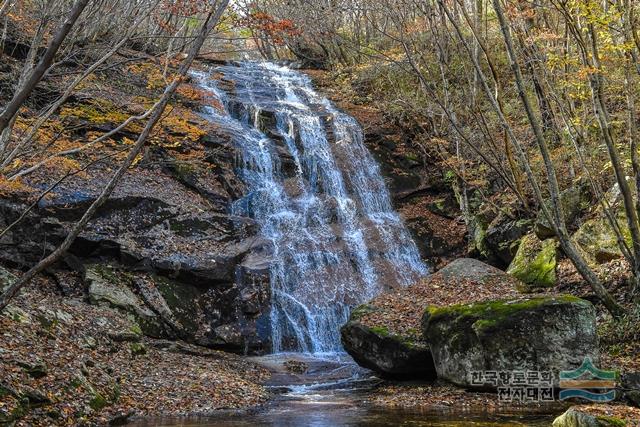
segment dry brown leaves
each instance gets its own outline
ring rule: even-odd
[[[17,425],[77,425],[81,423],[101,424],[120,414],[149,415],[173,415],[206,413],[223,408],[239,408],[257,405],[267,400],[267,391],[259,384],[269,376],[265,370],[236,356],[214,351],[201,352],[202,356],[184,354],[161,349],[154,340],[144,339],[146,354],[135,355],[131,343],[111,341],[108,332],[131,331],[133,326],[125,316],[110,309],[91,306],[78,299],[65,299],[54,294],[51,282],[41,281],[21,295],[12,305],[14,312],[0,317],[0,382],[20,394],[32,389],[45,395],[51,402],[30,408]],[[13,395],[0,393],[0,418],[9,414],[18,407],[19,401]],[[44,363],[47,369],[46,375],[40,378],[31,377],[21,365]],[[97,393],[105,399],[103,408],[91,408]]]
[[[445,280],[441,274],[435,273],[416,284],[389,294],[384,294],[368,303],[377,310],[362,316],[361,321],[369,327],[384,327],[391,333],[410,337],[416,340],[421,340],[420,324],[423,313],[428,306],[443,306],[464,303],[469,303],[487,300],[522,296],[516,291],[512,282],[496,280],[490,280],[483,283],[478,281],[458,279],[451,281]]]

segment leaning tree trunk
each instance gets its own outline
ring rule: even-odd
[[[589,284],[611,314],[615,317],[619,317],[625,312],[622,308],[613,298],[588,265],[571,240],[566,228],[561,205],[559,188],[554,166],[545,140],[543,131],[529,99],[515,51],[509,27],[505,17],[499,0],[492,0],[503,36],[512,71],[515,79],[519,94],[544,162],[552,204],[552,215],[550,215],[543,202],[541,206],[545,215],[554,228],[562,249],[571,260],[578,271]]]

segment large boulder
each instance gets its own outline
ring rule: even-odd
[[[526,285],[520,291],[528,292],[536,288],[553,287],[556,283],[557,249],[558,243],[553,239],[548,239],[541,242],[535,234],[531,233],[522,238],[516,254],[507,271],[508,273],[521,280]]]
[[[409,377],[417,377],[429,379],[435,379],[435,369],[429,348],[422,340],[415,339],[411,334],[403,335],[394,333],[383,327],[371,327],[359,322],[361,314],[372,308],[365,305],[356,310],[348,323],[341,328],[341,336],[344,347],[359,365],[375,371],[384,376],[396,378]]]
[[[524,371],[528,370],[549,371],[568,370],[578,368],[587,356],[597,363],[599,359],[595,314],[595,309],[590,302],[571,296],[505,299],[469,304],[460,304],[447,307],[428,307],[422,322],[423,332],[432,352],[438,377],[464,387],[473,387],[473,372],[498,371]]]
[[[474,259],[463,258],[457,260],[412,286],[379,296],[368,303],[359,307],[353,311],[348,323],[341,329],[342,342],[347,352],[360,364],[388,377],[435,378],[435,369],[429,347],[421,332],[420,321],[426,307],[445,304],[450,301],[476,301],[490,296],[505,295],[517,295],[516,287],[520,284],[518,280],[491,266]]]

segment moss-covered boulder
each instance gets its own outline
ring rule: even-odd
[[[602,205],[598,204],[589,219],[584,222],[577,230],[572,237],[577,247],[581,251],[588,263],[594,266],[605,263],[615,259],[622,258],[622,253],[619,248],[618,241],[616,234],[611,226],[610,221],[604,211]],[[630,231],[627,223],[624,206],[618,184],[616,184],[606,192],[603,198],[617,224],[623,238],[628,246],[632,246]],[[636,186],[631,185],[632,189]]]
[[[451,301],[474,301],[487,298],[487,295],[518,296],[516,289],[521,282],[500,270],[475,259],[463,258],[454,261],[444,268],[413,285],[378,297],[354,310],[348,322],[341,330],[342,342],[346,351],[360,364],[385,376],[434,378],[435,369],[429,347],[421,331],[421,321],[425,308],[429,306],[446,304]]]
[[[525,284],[520,290],[524,292],[528,292],[536,288],[553,287],[556,283],[557,249],[558,243],[553,239],[548,239],[541,242],[535,234],[531,233],[522,238],[516,254],[507,271],[508,273],[521,280]]]
[[[627,425],[627,422],[623,419],[611,416],[591,414],[572,407],[553,421],[553,427],[622,427]]]
[[[592,265],[602,264],[622,257],[622,253],[619,248],[617,241],[617,237],[612,228],[607,218],[602,214],[597,214],[597,216],[583,223],[573,236],[573,239],[577,246],[588,262]],[[631,235],[623,212],[616,214],[616,219],[624,239],[631,248]]]
[[[360,316],[372,308],[364,304],[353,312],[349,322],[341,328],[341,334],[342,342],[346,350],[358,364],[374,371],[386,377],[399,378],[409,377],[414,378],[435,379],[436,373],[429,347],[423,342],[417,340],[409,334],[401,335],[390,331],[384,327],[370,327],[360,322]]]
[[[556,371],[578,368],[586,356],[597,362],[599,358],[594,306],[587,301],[570,296],[487,301],[473,304],[462,304],[445,307],[428,307],[423,318],[423,332],[432,352],[438,377],[464,387],[473,387],[472,376],[474,372],[495,371],[551,370]]]

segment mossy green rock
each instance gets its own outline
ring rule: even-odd
[[[391,295],[381,296],[384,301],[388,296],[397,301],[393,304],[381,303],[377,298],[352,310],[349,322],[341,328],[341,337],[343,346],[356,362],[386,377],[435,378],[435,368],[428,342],[423,340],[420,324],[420,317],[427,304],[411,297],[412,289],[432,284],[437,287],[449,287],[453,289],[476,286],[484,290],[499,286],[499,289],[514,288],[522,285],[520,281],[498,269],[476,259],[462,258],[452,262],[420,283]],[[404,291],[409,292],[409,297],[405,296]],[[396,298],[401,298],[402,304]]]
[[[603,210],[601,205],[598,205],[592,217],[583,223],[572,237],[576,245],[590,265],[594,266],[608,262],[614,259],[622,258],[622,253],[619,248],[616,235],[613,230],[608,219]],[[628,247],[632,246],[630,231],[627,222],[623,203],[618,184],[609,189],[603,197],[619,227],[622,236]],[[635,185],[631,185],[632,192],[635,192]]]
[[[588,263],[595,265],[605,263],[622,257],[622,253],[619,248],[616,235],[610,225],[607,219],[602,214],[583,223],[572,237],[578,248],[585,257]],[[626,243],[631,247],[631,235],[623,213],[616,216],[619,227]]]
[[[553,287],[556,283],[557,249],[558,243],[553,239],[548,239],[541,242],[535,234],[531,233],[523,237],[521,241],[517,253],[506,272],[521,280],[525,285],[520,290],[526,292],[530,291],[535,288],[546,287]]]
[[[132,355],[137,356],[143,355],[147,353],[147,349],[145,345],[142,343],[135,342],[129,344],[130,350]]]
[[[555,419],[553,423],[553,427],[622,427],[628,424],[623,420],[618,418],[605,416],[597,416],[589,414],[573,408],[569,408],[567,411]]]
[[[432,306],[426,310],[422,321],[423,333],[431,349],[438,377],[464,387],[472,387],[472,372],[497,371],[521,371],[525,370],[556,371],[578,368],[586,356],[597,362],[599,358],[594,306],[587,301],[570,296],[521,299],[517,300],[501,300],[436,308]]]

